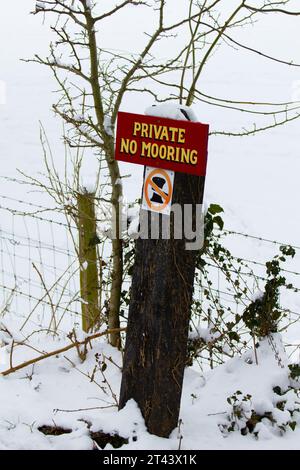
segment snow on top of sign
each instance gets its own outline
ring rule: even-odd
[[[163,104],[155,105],[148,107],[145,111],[145,115],[152,116],[164,118],[178,120],[187,120],[195,122],[198,122],[197,116],[191,107],[186,106],[175,103],[161,103]]]

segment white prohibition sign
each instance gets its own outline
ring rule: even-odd
[[[142,209],[168,215],[170,215],[172,200],[174,180],[174,173],[173,171],[157,168],[150,167],[146,166],[145,173],[143,191]]]

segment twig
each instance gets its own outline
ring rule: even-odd
[[[256,345],[255,341],[255,337],[253,334],[253,345],[255,357],[256,365],[258,365],[258,359]]]
[[[56,313],[54,305],[49,291],[46,285],[42,275],[35,264],[36,263],[32,263],[32,265],[34,269],[37,273],[40,279],[45,291],[50,303],[52,314],[51,321],[50,319],[50,324],[48,329],[48,333],[51,329],[53,323],[54,332],[55,331],[57,330],[56,317]]]
[[[13,368],[13,354],[14,344],[14,340],[13,338],[10,352],[10,368]]]
[[[122,367],[121,367],[110,357],[108,357],[103,354],[103,356],[102,354],[104,361],[105,359],[107,360],[117,367],[118,369],[122,371]]]
[[[118,406],[113,404],[111,405],[96,407],[83,408],[73,409],[54,409],[53,411],[55,414],[59,412],[71,413],[75,412],[86,411],[103,409],[112,408]]]
[[[92,340],[109,334],[117,332],[126,331],[126,328],[119,328],[117,329],[108,329],[101,333],[97,333],[88,337],[82,341],[78,341],[64,347],[38,357],[25,362],[14,367],[12,367],[0,373],[2,376],[6,376],[19,370],[43,360],[50,357],[60,354],[80,345],[85,345]]]

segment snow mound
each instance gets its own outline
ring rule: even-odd
[[[252,348],[241,356],[230,359],[225,363],[206,373],[200,380],[191,368],[186,371],[183,398],[182,413],[184,423],[188,423],[189,429],[199,429],[194,435],[189,435],[193,449],[235,449],[300,448],[299,439],[299,431],[300,417],[297,393],[297,387],[295,388],[290,376],[289,361],[279,334],[275,334],[263,340],[257,345],[256,354]],[[218,428],[219,436],[215,436]]]
[[[280,335],[276,334],[260,342],[255,353],[252,349],[203,374],[194,366],[186,368],[184,380],[179,427],[173,431],[168,440],[148,433],[141,413],[136,403],[131,399],[119,413],[116,402],[120,387],[122,358],[121,353],[110,346],[103,338],[95,341],[84,362],[79,359],[75,349],[64,354],[52,357],[0,379],[1,400],[0,411],[0,449],[91,449],[95,447],[91,434],[99,432],[119,436],[125,441],[121,450],[138,449],[160,449],[177,450],[180,442],[182,450],[203,449],[300,449],[300,416],[297,410],[297,389],[300,385],[295,379],[293,384],[290,377],[289,361],[283,346]],[[37,350],[53,350],[66,346],[66,337],[59,341],[41,333],[32,344]],[[17,347],[14,356],[14,365],[32,357],[32,350],[24,347]],[[54,425],[70,431],[60,435],[44,435],[40,428]],[[0,370],[6,370],[10,363],[7,357],[7,364],[1,364]],[[5,351],[9,345],[5,345],[0,350],[0,357]],[[111,444],[106,444],[106,450],[111,449]]]

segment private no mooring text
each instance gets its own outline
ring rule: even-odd
[[[157,117],[123,112],[119,112],[118,117],[115,152],[115,159],[125,162],[130,163],[161,168],[167,170],[192,174],[200,176],[204,176],[206,172],[208,133],[209,126],[198,122],[194,122]]]
[[[183,146],[186,142],[186,129],[179,127],[151,124],[135,121],[133,124],[133,137],[138,137],[142,139],[151,139],[151,141],[142,140],[139,148],[137,139],[121,138],[120,145],[120,153],[135,155],[139,152],[142,158],[160,159],[163,160],[196,165],[198,161],[198,151],[195,149],[186,148]],[[153,140],[164,143],[159,145],[157,142],[153,142]],[[168,143],[174,144],[169,146]]]

